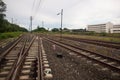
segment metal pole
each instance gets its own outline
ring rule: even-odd
[[[13,25],[13,18],[11,18],[11,21]]]
[[[30,32],[32,32],[32,16],[30,16]]]
[[[61,41],[62,39],[62,28],[63,24],[62,26],[63,16],[63,9],[61,9]]]
[[[44,21],[42,21],[42,27],[44,27]]]

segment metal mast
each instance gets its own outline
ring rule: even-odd
[[[30,28],[29,26],[30,32],[32,32],[32,19],[33,19],[31,15],[30,18]]]
[[[63,21],[63,9],[61,9],[61,41],[62,39],[62,33]]]

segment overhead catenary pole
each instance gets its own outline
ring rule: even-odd
[[[32,16],[30,16],[30,27],[29,28],[31,33],[32,31]]]
[[[42,21],[42,27],[44,27],[44,21]]]
[[[15,19],[15,23],[17,24],[17,19]]]
[[[63,23],[62,25],[63,21],[63,9],[61,9],[61,41],[62,39],[62,31]]]
[[[11,18],[11,21],[13,25],[13,18]]]

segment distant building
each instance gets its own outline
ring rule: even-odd
[[[113,25],[113,27],[110,32],[113,33],[120,33],[120,25]]]
[[[91,25],[88,25],[88,31],[93,31],[99,33],[105,32],[106,33],[110,33],[111,29],[113,28],[113,24],[110,22],[102,24]]]
[[[105,32],[106,33],[120,33],[120,25],[114,25],[110,22],[102,24],[91,25],[88,25],[88,31],[93,31],[99,33]]]

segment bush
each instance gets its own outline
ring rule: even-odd
[[[5,33],[1,33],[0,35],[0,39],[5,39],[10,38],[17,37],[21,34],[23,33],[21,32],[9,32]]]
[[[0,39],[6,39],[8,37],[6,35],[2,34],[1,36],[0,34]]]
[[[105,32],[101,33],[100,32],[100,36],[107,36],[107,33],[103,33]]]

